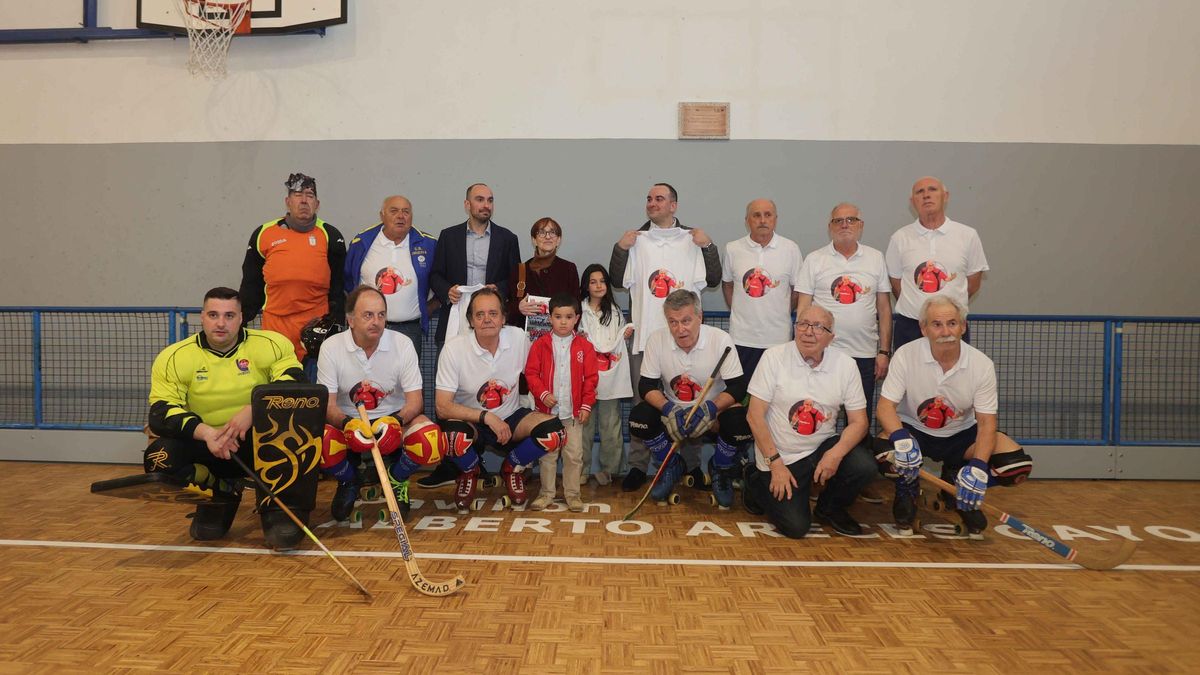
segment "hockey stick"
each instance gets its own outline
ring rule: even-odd
[[[649,497],[651,492],[658,481],[664,469],[678,448],[680,441],[676,440],[672,444],[667,454],[661,462],[657,471],[643,495],[631,510],[623,516],[622,520],[630,520]],[[690,421],[692,417],[706,398],[724,361],[731,351],[732,347],[726,347],[709,377],[700,394],[689,411],[685,419],[685,424]]]
[[[351,579],[358,589],[367,599],[371,599],[372,595],[367,589],[320,540],[291,510],[279,497],[276,493],[261,480],[259,476],[252,471],[236,453],[230,453],[231,457],[244,473],[252,479],[275,503],[325,554],[329,556],[346,575]]]
[[[450,580],[436,583],[428,581],[421,572],[415,559],[405,527],[400,516],[398,503],[391,485],[390,477],[384,464],[380,450],[364,405],[358,402],[357,407],[360,419],[366,424],[368,435],[372,443],[371,454],[389,510],[390,523],[394,530],[399,543],[402,557],[410,580],[416,590],[430,596],[445,596],[456,592],[465,586],[465,579],[459,574]]]
[[[1138,543],[1126,538],[1117,551],[1107,556],[1096,556],[1085,553],[1071,547],[1025,523],[986,501],[980,505],[986,510],[999,518],[1000,523],[1007,524],[1020,533],[1056,554],[1085,568],[1093,570],[1110,570],[1127,561],[1135,551]],[[948,494],[955,495],[957,490],[954,486],[922,469],[920,473],[920,477]]]

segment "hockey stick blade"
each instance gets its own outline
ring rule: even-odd
[[[391,479],[383,462],[380,450],[364,405],[359,403],[357,409],[360,419],[365,423],[372,445],[371,454],[389,510],[389,521],[396,535],[409,579],[415,589],[422,594],[437,597],[453,594],[465,586],[465,579],[460,575],[443,582],[432,582],[424,577],[415,559],[407,532],[402,520],[398,503],[391,485]]]
[[[646,501],[660,478],[662,473],[668,462],[675,453],[680,441],[675,441],[669,449],[663,460],[659,463],[659,467],[649,485],[642,496],[630,511],[623,516],[622,520],[627,521],[631,519]],[[725,360],[731,351],[732,347],[726,347],[710,375],[706,383],[684,421],[688,423],[699,407],[704,401],[715,380]]]
[[[1117,551],[1107,556],[1082,552],[1031,526],[999,508],[987,502],[982,502],[982,508],[998,518],[1000,523],[1008,525],[1014,530],[1056,554],[1087,569],[1103,571],[1113,569],[1127,561],[1137,548],[1137,543],[1126,538]],[[922,469],[919,474],[921,478],[944,492],[953,495],[957,494],[955,487]]]

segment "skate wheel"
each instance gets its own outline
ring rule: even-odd
[[[390,520],[390,515],[386,509],[380,509],[377,514],[378,522],[387,524]]]
[[[668,496],[667,501],[670,505],[676,505],[680,503],[680,495],[676,493],[673,493]]]
[[[710,506],[718,506],[715,496],[710,494],[709,496],[709,500]]]
[[[501,483],[499,476],[492,475],[486,478],[482,482],[486,488],[492,488],[499,487]]]
[[[936,512],[942,512],[947,511],[947,507],[944,501],[939,498],[935,497],[931,505],[931,509]]]
[[[691,474],[686,474],[681,480],[684,486],[689,487],[689,488],[694,486],[694,478]]]
[[[368,486],[360,489],[360,496],[365,501],[372,501],[378,499],[380,495],[379,490],[377,486]]]
[[[361,523],[363,515],[360,509],[354,509],[351,514],[349,518],[349,522],[354,523]]]
[[[513,502],[509,496],[505,495],[500,498],[500,502],[502,506],[506,508],[511,506]]]

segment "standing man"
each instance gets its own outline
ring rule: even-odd
[[[790,341],[792,335],[791,311],[795,308],[798,294],[792,289],[798,282],[803,258],[795,242],[776,234],[777,210],[774,202],[766,199],[757,199],[747,204],[745,219],[748,235],[727,245],[723,261],[723,293],[730,310],[729,332],[735,344],[746,377],[752,377],[765,348]]]
[[[837,333],[831,345],[853,358],[859,372],[866,401],[866,413],[869,426],[872,414],[875,383],[886,375],[891,354],[892,314],[889,293],[889,280],[883,254],[876,249],[859,243],[865,226],[859,208],[851,203],[840,203],[832,210],[828,227],[831,244],[810,253],[802,265],[796,288],[800,295],[797,310],[800,314],[814,303],[830,312],[836,319]]]
[[[846,511],[866,484],[876,475],[875,459],[859,443],[868,431],[864,397],[852,359],[830,346],[834,338],[835,319],[831,313],[820,306],[810,306],[799,313],[793,341],[767,349],[760,368],[750,382],[747,419],[756,445],[755,466],[748,466],[743,495],[748,512],[765,513],[782,535],[799,539],[808,534],[813,516],[845,535],[861,535],[861,526]],[[819,496],[814,510],[810,512],[809,495],[813,483],[826,486]],[[848,423],[840,435],[836,431],[837,409],[845,408]]]
[[[202,331],[165,348],[155,359],[151,373],[148,426],[152,438],[144,454],[145,472],[165,472],[212,493],[214,501],[197,505],[189,530],[192,538],[201,542],[223,538],[234,522],[241,498],[240,480],[244,474],[230,456],[235,453],[248,466],[255,466],[252,432],[251,392],[256,386],[272,382],[302,382],[305,378],[292,346],[280,333],[244,328],[238,292],[221,286],[206,292],[201,312]],[[273,549],[292,549],[304,534],[277,506],[266,505],[260,512],[266,542]],[[300,520],[306,521],[313,505],[287,501]],[[315,496],[317,472],[301,474]],[[296,494],[299,480],[289,494]]]
[[[892,351],[922,335],[918,320],[921,306],[931,295],[944,294],[966,309],[969,299],[980,289],[983,272],[989,269],[978,234],[975,229],[947,218],[945,213],[950,193],[939,179],[927,176],[918,180],[912,187],[911,203],[918,216],[917,220],[895,232],[890,240],[885,257],[892,291],[897,297],[892,346]]]
[[[993,361],[981,352],[960,340],[966,331],[966,308],[944,294],[927,299],[920,310],[920,326],[924,337],[898,348],[881,391],[878,418],[883,433],[894,447],[894,471],[897,476],[893,513],[897,529],[906,534],[912,533],[918,490],[918,474],[925,455],[942,463],[942,478],[958,487],[954,504],[971,538],[980,538],[988,523],[980,507],[989,484],[1014,485],[1022,482],[1032,469],[1032,460],[1011,438],[997,431],[997,384]],[[881,467],[886,456],[880,452]]]
[[[666,326],[662,308],[664,299],[674,290],[683,289],[699,292],[706,287],[715,287],[721,282],[721,264],[717,246],[704,231],[683,226],[675,216],[678,205],[678,192],[667,183],[655,183],[648,192],[645,211],[649,220],[637,230],[627,230],[612,249],[609,269],[611,278],[630,291],[631,323],[637,327],[630,356],[631,378],[639,378],[642,355],[651,333]],[[630,468],[622,484],[623,491],[635,491],[645,483],[650,458],[644,444],[638,439],[631,439],[628,461]],[[696,485],[704,486],[702,469],[697,464],[693,470]],[[634,405],[641,401],[636,379],[634,383]]]
[[[338,322],[343,313],[344,299],[343,273],[346,250],[343,236],[336,228],[317,217],[319,205],[315,179],[301,173],[292,173],[286,181],[285,217],[262,224],[252,233],[243,262],[240,290],[244,320],[248,324],[262,311],[262,329],[278,332],[291,340],[298,359],[304,360],[306,352],[300,340],[301,330],[310,320],[327,316]]]
[[[385,199],[380,211],[380,223],[354,237],[348,248],[344,274],[345,289],[353,289],[363,284],[380,290],[386,300],[387,307],[386,328],[401,333],[410,339],[417,354],[421,354],[424,335],[428,329],[430,310],[430,278],[437,242],[433,237],[413,227],[413,210],[410,200],[397,194]]]
[[[361,285],[351,292],[346,301],[348,330],[334,335],[324,341],[318,356],[318,383],[330,391],[326,414],[327,424],[322,456],[322,470],[339,481],[331,506],[331,514],[335,520],[344,520],[351,514],[361,481],[358,457],[347,457],[346,448],[360,454],[370,454],[373,445],[358,412],[357,405],[363,403],[381,453],[386,456],[390,476],[402,517],[407,517],[410,507],[408,492],[409,478],[419,467],[436,462],[440,457],[438,428],[424,415],[423,382],[416,351],[407,335],[385,328],[388,309],[385,293],[371,286]],[[374,472],[373,462],[369,459],[367,471]]]
[[[494,211],[494,194],[486,184],[476,183],[467,188],[464,209],[468,217],[466,221],[443,230],[438,237],[429,283],[441,305],[435,339],[440,351],[447,338],[447,325],[450,313],[464,296],[459,286],[485,285],[495,289],[502,299],[508,299],[510,290],[509,275],[520,263],[519,243],[515,234],[490,220]],[[431,474],[417,481],[421,487],[430,488],[452,484],[458,474],[457,468],[447,458]]]

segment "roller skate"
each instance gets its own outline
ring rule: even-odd
[[[704,491],[709,491],[711,488],[711,483],[713,479],[710,474],[705,474],[700,466],[696,466],[692,471],[686,473],[683,479],[685,486]]]
[[[409,487],[410,483],[409,479],[397,480],[396,478],[389,476],[390,481],[399,510],[401,519],[407,521],[411,508],[411,503],[409,497]]]
[[[916,480],[909,482],[898,478],[895,482],[895,495],[892,507],[893,518],[899,534],[907,536],[912,535],[917,524],[917,499],[919,492],[919,487]]]
[[[740,478],[742,468],[736,463],[727,467],[717,468],[711,457],[708,464],[712,493],[710,497],[710,504],[717,506],[720,510],[729,510],[734,502],[734,478]]]
[[[360,488],[357,479],[349,481],[338,481],[330,506],[331,517],[335,520],[341,522],[350,519],[354,511]]]
[[[662,470],[658,480],[651,490],[650,496],[661,506],[679,504],[680,496],[674,492],[675,485],[683,478],[686,485],[690,485],[684,477],[687,473],[686,466],[683,460],[678,454],[673,454],[667,461],[666,465]]]
[[[523,471],[523,467],[513,467],[506,458],[501,469],[501,476],[507,491],[506,498],[508,502],[504,505],[522,506],[526,503],[527,495]]]
[[[965,536],[973,540],[982,540],[984,537],[983,533],[987,528],[987,518],[981,510],[963,511],[956,508],[956,499],[954,495],[944,491],[939,491],[929,505],[932,510],[946,512],[956,512],[962,522],[954,526],[956,535]],[[941,477],[944,481],[953,485],[957,479],[957,471],[943,469]]]
[[[197,504],[189,529],[190,536],[196,541],[208,541],[222,538],[231,527],[240,504],[242,492],[241,486],[236,484],[225,484],[226,490],[213,487],[213,501]]]
[[[470,512],[475,495],[478,483],[479,465],[470,470],[460,473],[456,480],[456,486],[454,500],[458,514],[467,514]]]

